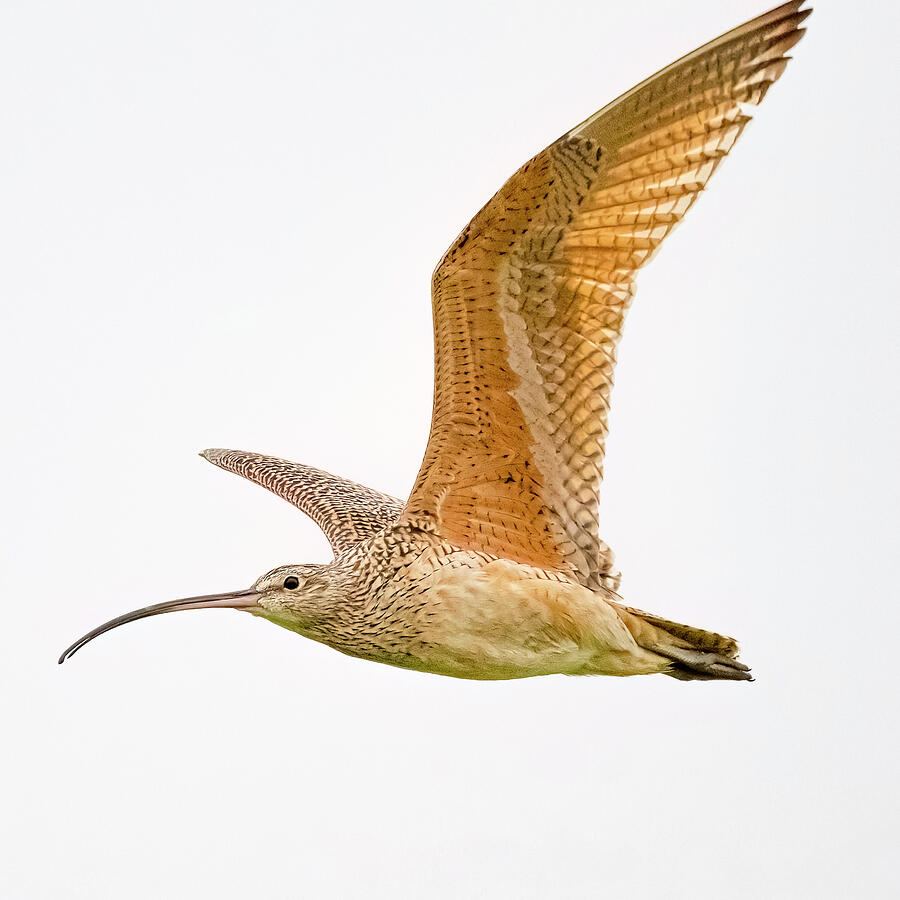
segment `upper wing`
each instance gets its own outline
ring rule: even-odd
[[[435,531],[456,544],[535,565],[571,571],[588,586],[598,586],[612,566],[612,555],[598,537],[597,502],[616,347],[637,273],[692,204],[749,119],[743,106],[758,104],[786,66],[785,54],[802,37],[802,0],[795,0],[739,27],[667,67],[573,129],[518,170],[457,238],[434,272],[435,390],[431,431],[424,462],[401,519]]]
[[[202,452],[202,456],[222,468],[240,475],[266,488],[294,505],[310,517],[322,530],[336,554],[372,536],[385,527],[396,522],[403,504],[397,499],[318,469],[277,458],[249,452],[212,449]]]

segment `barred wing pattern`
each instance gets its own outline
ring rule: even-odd
[[[336,554],[372,537],[387,526],[396,523],[403,505],[400,500],[310,466],[256,453],[230,450],[213,449],[202,452],[202,456],[219,467],[242,476],[268,489],[309,516],[322,530]]]
[[[562,137],[516,172],[457,238],[434,272],[432,290],[435,343],[435,391],[431,431],[425,459],[400,521],[435,531],[454,544],[546,568],[569,571],[590,588],[610,583],[613,557],[598,535],[597,507],[616,347],[634,290],[634,276],[690,207],[749,119],[744,107],[758,104],[787,64],[786,53],[804,34],[799,25],[808,14],[797,1],[784,5],[720,37],[648,79]]]

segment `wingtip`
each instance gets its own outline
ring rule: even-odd
[[[762,15],[772,15],[778,13],[793,13],[801,10],[807,0],[787,0],[789,1],[773,8]],[[813,7],[809,7],[808,10],[811,11]]]
[[[776,7],[748,21],[722,36],[726,38],[741,32],[751,32],[758,29],[769,29],[788,24],[795,27],[807,19],[813,11],[813,7],[801,8],[806,0],[790,0],[792,1]]]
[[[229,452],[228,450],[217,448],[209,448],[199,452],[201,453],[197,454],[213,464],[217,464],[225,454]]]
[[[806,21],[813,12],[815,7],[803,7],[804,0],[801,0],[801,3],[796,4],[785,10],[788,14],[781,19],[781,21],[791,20],[795,27]]]

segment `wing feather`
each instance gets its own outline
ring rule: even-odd
[[[336,554],[372,537],[387,526],[397,521],[403,505],[400,500],[316,468],[261,454],[234,450],[211,449],[203,452],[202,456],[219,467],[239,475],[269,490],[298,508],[312,519],[324,533]]]
[[[432,278],[435,345],[435,390],[431,434],[422,467],[401,520],[434,531],[457,545],[535,565],[568,571],[592,587],[615,582],[612,553],[598,536],[597,504],[617,343],[634,293],[634,278],[689,209],[750,119],[746,108],[759,103],[787,64],[785,54],[802,36],[801,22],[809,13],[795,0],[739,27],[661,70],[582,123],[523,166],[473,219],[443,257]]]

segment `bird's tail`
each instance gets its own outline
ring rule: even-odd
[[[670,660],[670,666],[665,673],[680,680],[753,680],[748,667],[737,660],[739,649],[737,642],[732,638],[708,631],[669,621],[636,609],[630,608],[613,602],[612,604],[638,645]]]

